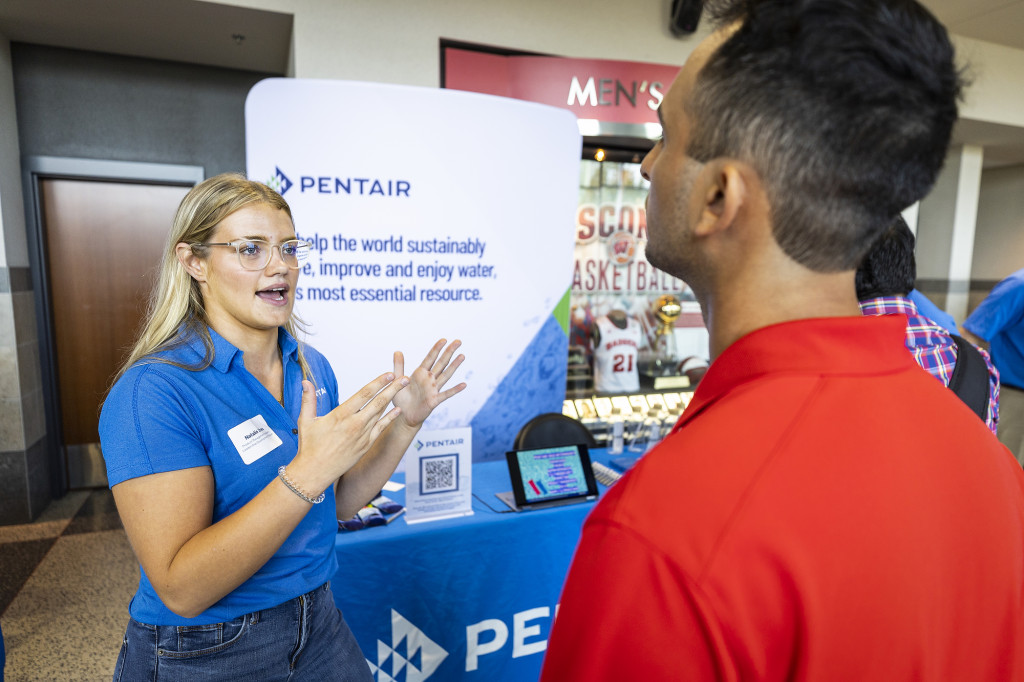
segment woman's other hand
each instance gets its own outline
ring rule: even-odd
[[[430,350],[422,362],[409,377],[409,384],[397,393],[393,399],[394,405],[400,409],[400,418],[406,426],[418,428],[437,406],[466,387],[465,381],[444,391],[442,389],[465,359],[464,355],[452,356],[461,345],[461,341],[457,340],[445,347],[446,339],[440,339]],[[404,360],[402,352],[394,352],[394,375],[401,377],[404,372]]]

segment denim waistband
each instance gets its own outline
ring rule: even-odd
[[[251,623],[259,622],[263,617],[310,603],[316,603],[320,601],[317,597],[325,593],[329,594],[330,588],[330,580],[308,592],[287,600],[279,604],[256,611],[242,614],[232,619],[227,619],[224,623],[247,620]],[[156,625],[133,619],[132,620],[142,625],[153,628],[158,627],[168,627],[180,630],[197,629],[206,627],[217,623],[184,625]]]
[[[198,679],[278,680],[297,679],[331,682],[353,681],[372,682],[373,678],[362,652],[334,602],[328,582],[319,587],[275,606],[247,614],[222,623],[184,626],[154,626],[129,619],[114,675],[116,682],[159,679],[163,682],[193,682]]]
[[[330,581],[328,581],[318,587],[308,592],[291,599],[276,606],[265,609],[250,615],[254,615],[258,618],[260,614],[266,614],[285,609],[293,608],[297,604],[303,607],[312,603],[318,603],[321,596],[326,593],[329,594],[330,588]]]

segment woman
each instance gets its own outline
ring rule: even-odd
[[[405,377],[403,354],[395,352],[393,372],[383,373],[339,406],[335,376],[322,354],[295,340],[294,296],[299,270],[310,246],[296,239],[290,209],[279,193],[239,175],[227,174],[208,179],[191,190],[179,205],[142,333],[104,402],[100,420],[101,444],[117,509],[142,571],[114,679],[372,680],[365,660],[334,602],[328,581],[338,568],[334,548],[337,520],[350,518],[380,491],[422,424],[436,406],[464,388],[465,383],[441,390],[465,358],[451,359],[460,342],[437,342],[411,376]]]

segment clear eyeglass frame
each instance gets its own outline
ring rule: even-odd
[[[223,246],[234,247],[240,265],[243,269],[256,271],[265,269],[271,260],[273,251],[276,247],[283,262],[291,269],[299,269],[310,256],[312,244],[303,240],[295,239],[275,244],[259,239],[242,239],[231,242],[213,243],[200,243],[192,244],[192,248],[201,247]]]

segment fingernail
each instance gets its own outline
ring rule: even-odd
[[[403,377],[401,384],[403,387],[408,385],[410,382],[408,378],[407,377]]]
[[[386,378],[389,382],[394,380],[395,376],[393,374],[389,373]]]

